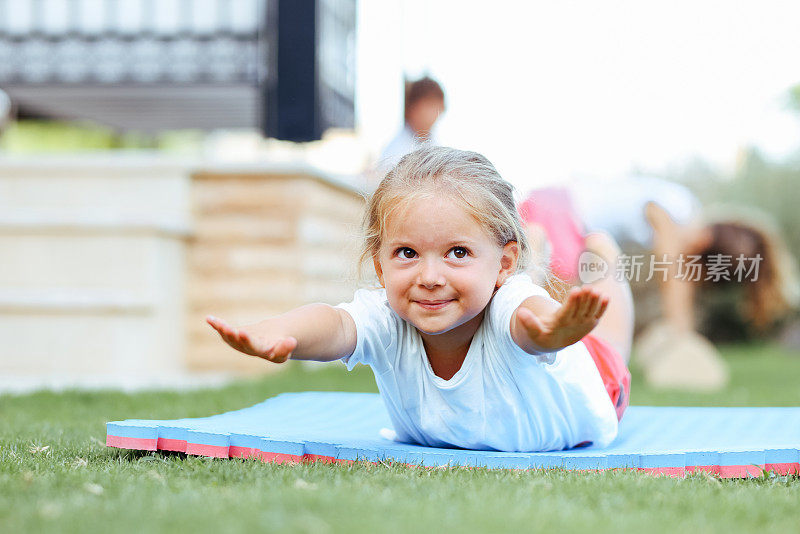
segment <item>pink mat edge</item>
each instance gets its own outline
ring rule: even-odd
[[[107,435],[106,446],[133,450],[185,452],[192,455],[219,458],[246,458],[256,456],[264,463],[310,463],[319,461],[324,463],[353,464],[353,460],[338,460],[333,457],[313,454],[295,455],[263,451],[259,449],[233,446],[229,447],[188,443],[182,440],[133,438]],[[705,472],[725,478],[742,478],[757,477],[766,471],[772,471],[780,475],[800,475],[800,462],[796,463],[775,463],[759,465],[720,465],[643,468],[612,468],[581,470],[575,471],[603,471],[611,469],[633,469],[656,476],[684,477],[695,472]],[[408,466],[421,467],[414,464],[404,464]],[[371,461],[368,463],[377,464],[378,462]]]

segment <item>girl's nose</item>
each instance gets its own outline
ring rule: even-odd
[[[418,275],[418,283],[428,289],[445,284],[444,277],[441,269],[435,260],[422,260],[420,264]]]

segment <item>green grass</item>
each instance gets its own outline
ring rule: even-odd
[[[74,153],[115,150],[158,150],[175,154],[197,154],[201,149],[205,134],[197,130],[178,130],[166,131],[156,134],[148,134],[134,131],[121,133],[105,126],[87,121],[22,120],[11,122],[0,135],[0,151],[11,154]]]
[[[371,372],[362,367],[349,374],[339,365],[313,372],[296,365],[278,376],[238,383],[222,389],[179,393],[38,393],[21,396],[0,396],[0,532],[163,532],[178,531],[399,532],[443,530],[465,532],[525,531],[604,532],[637,531],[678,532],[796,531],[800,522],[800,478],[769,475],[749,480],[721,480],[700,474],[680,480],[625,471],[579,473],[560,471],[492,471],[481,469],[422,469],[391,465],[273,465],[251,460],[221,460],[105,448],[105,422],[128,418],[172,418],[202,416],[247,406],[284,391],[313,390],[376,391]],[[648,390],[634,374],[633,404],[800,406],[800,356],[771,347],[750,347],[724,349],[733,374],[730,388],[715,394],[686,394]]]

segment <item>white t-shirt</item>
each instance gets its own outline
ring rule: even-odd
[[[607,181],[591,180],[583,180],[567,185],[580,217],[589,232],[600,230],[610,233],[619,243],[632,242],[647,249],[652,249],[652,229],[646,219],[645,210],[647,204],[652,201],[662,207],[678,224],[687,225],[700,215],[701,207],[700,202],[688,188],[680,184],[649,176],[631,175]]]
[[[399,441],[423,444],[428,446],[507,451],[536,451],[561,450],[589,440],[599,446],[606,446],[616,437],[618,429],[616,413],[596,366],[583,343],[579,342],[554,353],[530,355],[517,346],[509,333],[512,313],[528,296],[539,295],[549,297],[544,289],[534,284],[527,274],[519,273],[508,278],[489,303],[483,320],[475,334],[462,366],[451,379],[445,380],[435,375],[428,360],[419,331],[414,326],[400,318],[389,306],[384,289],[356,291],[353,302],[337,305],[352,316],[356,325],[357,343],[353,354],[343,359],[350,371],[357,363],[370,365]]]

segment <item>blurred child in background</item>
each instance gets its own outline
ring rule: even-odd
[[[405,89],[404,122],[403,127],[384,149],[380,157],[379,166],[384,173],[396,165],[403,156],[419,148],[425,143],[436,144],[432,130],[439,117],[445,110],[445,93],[438,82],[426,76],[415,81],[407,81]]]

